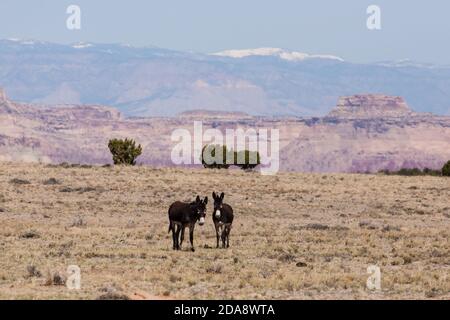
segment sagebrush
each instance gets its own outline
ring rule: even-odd
[[[142,153],[142,149],[141,145],[136,145],[135,141],[127,138],[123,140],[121,139],[113,139],[109,141],[108,147],[113,157],[114,164],[119,165],[135,165],[137,157],[139,157]]]

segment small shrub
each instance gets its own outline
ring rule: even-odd
[[[16,178],[15,178],[8,181],[12,184],[21,185],[27,185],[32,183],[30,181]]]
[[[66,193],[75,192],[75,190],[69,187],[63,187],[65,188],[61,188],[60,191],[61,192]]]
[[[418,176],[422,175],[422,171],[420,169],[416,168],[409,169],[407,168],[403,168],[398,171],[399,176],[400,175],[405,176]]]
[[[206,271],[207,273],[218,274],[222,273],[223,270],[223,266],[219,264],[213,264],[206,268]]]
[[[131,139],[120,140],[122,139],[113,139],[108,142],[108,147],[113,157],[113,161],[115,165],[135,165],[137,157],[139,157],[142,153],[142,149],[141,145],[136,146],[136,142]]]
[[[153,239],[154,235],[150,233],[149,233],[145,235],[145,240],[147,240],[148,241]]]
[[[42,277],[42,273],[38,270],[36,266],[32,265],[28,265],[27,268],[27,277],[30,278],[36,277],[38,278]]]
[[[205,145],[202,150],[201,159],[200,159],[202,163],[205,168],[216,169],[228,169],[232,165],[237,166],[243,170],[250,170],[255,168],[261,164],[261,158],[259,152],[246,150],[235,152],[233,150],[229,150],[225,145]],[[221,154],[216,154],[219,152]]]
[[[66,193],[68,193],[77,192],[81,194],[84,193],[97,191],[98,192],[103,192],[104,190],[103,188],[99,187],[82,187],[74,188],[68,187],[64,187],[59,190],[59,192]]]
[[[52,286],[50,285],[60,286],[64,286],[66,283],[66,278],[62,273],[58,272],[48,272],[45,283],[46,286]]]
[[[70,164],[66,162],[63,162],[61,163],[57,166],[64,168],[69,168],[72,166]]]
[[[296,256],[293,255],[289,253],[285,253],[281,254],[278,258],[279,261],[287,263],[292,262],[296,260]]]
[[[169,281],[174,283],[175,282],[181,281],[183,279],[179,276],[171,274],[169,277]]]
[[[260,156],[259,152],[255,151],[243,150],[245,151],[240,151],[235,153],[235,164],[243,170],[248,170],[256,168],[261,162]]]
[[[118,292],[110,292],[103,294],[98,297],[97,300],[130,300],[130,297],[122,293]]]
[[[450,176],[450,161],[448,161],[443,167],[441,171],[442,171],[442,175],[448,177]]]
[[[397,171],[390,171],[386,169],[384,170],[380,170],[379,173],[381,174],[390,175],[411,176],[441,176],[441,171],[428,168],[425,168],[422,170],[418,168],[403,168]]]
[[[316,223],[310,223],[305,226],[306,229],[315,230],[328,230],[330,227],[327,225]]]
[[[383,232],[396,231],[401,231],[401,228],[397,226],[385,225],[382,230]]]
[[[57,185],[61,184],[58,180],[54,178],[51,178],[43,182],[44,185]]]
[[[74,219],[70,226],[71,227],[85,227],[87,224],[83,219],[82,217],[78,217]]]
[[[234,157],[234,153],[227,149],[226,145],[207,145],[202,148],[201,161],[205,168],[216,169],[228,169],[230,165],[226,161]]]
[[[36,231],[32,230],[28,230],[30,231],[27,231],[21,234],[20,237],[21,238],[25,239],[29,239],[40,238],[40,234]]]
[[[423,169],[423,173],[424,175],[437,176],[441,176],[442,174],[441,170],[434,170],[429,168],[425,168]]]
[[[379,228],[374,224],[368,221],[363,221],[359,222],[359,224],[360,229],[361,228],[365,228],[370,230],[374,230]]]

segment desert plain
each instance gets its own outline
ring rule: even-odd
[[[107,167],[9,163],[0,163],[0,299],[205,299],[450,299],[450,179],[442,177],[406,177],[375,174],[316,174],[282,173],[272,176],[263,176],[258,173],[235,170],[222,170],[111,166]],[[196,252],[190,252],[186,242],[182,251],[173,251],[171,237],[168,233],[167,208],[176,200],[193,200],[196,195],[209,196],[207,223],[195,231]],[[225,192],[225,202],[233,206],[235,214],[229,249],[217,249],[212,218],[211,191]],[[68,265],[78,265],[81,271],[81,289],[71,290],[64,285]],[[381,290],[367,290],[366,285],[369,265],[377,265],[381,271]]]

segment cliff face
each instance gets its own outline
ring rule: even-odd
[[[291,171],[322,172],[375,172],[386,169],[393,170],[398,170],[402,168],[427,168],[440,169],[446,161],[450,160],[450,119],[428,117],[419,119],[339,119],[338,121],[320,120],[313,124],[303,126],[303,130],[282,149],[280,161],[284,170]]]
[[[375,118],[398,117],[406,117],[412,115],[412,111],[408,106],[403,98],[383,95],[377,95],[369,94],[367,95],[359,95],[347,96],[339,98],[337,105],[328,115],[329,117],[346,118]]]
[[[339,98],[337,105],[326,117],[312,121],[307,121],[304,130],[284,148],[281,158],[281,162],[284,169],[290,171],[297,171],[299,167],[302,171],[325,172],[374,172],[385,169],[396,170],[403,168],[429,168],[440,169],[444,163],[450,159],[450,117],[440,116],[435,116],[431,114],[413,112],[402,98],[382,95],[356,95]]]
[[[6,94],[2,88],[0,88],[0,103],[1,103],[7,100],[6,98]]]
[[[5,92],[1,87],[0,89],[0,113],[12,113],[16,112],[16,110],[8,100]]]
[[[13,102],[8,100],[4,91],[0,89],[0,161],[58,162],[62,161],[90,163],[97,162],[98,154],[106,154],[106,150],[99,146],[103,143],[104,127],[112,127],[114,122],[120,122],[121,116],[117,109],[101,106],[58,105],[53,106],[33,105]]]
[[[236,114],[206,114],[202,112],[185,114],[175,118],[153,118],[123,119],[116,109],[100,106],[36,106],[16,103],[6,100],[3,91],[0,103],[0,161],[40,161],[58,163],[63,162],[97,164],[111,163],[111,158],[107,145],[110,138],[132,138],[142,145],[144,150],[138,162],[155,165],[172,166],[171,152],[176,143],[171,141],[171,133],[177,129],[186,129],[193,133],[194,121],[202,121],[204,130],[215,128],[224,133],[226,129],[268,128],[280,130],[280,168],[285,171],[318,172],[375,172],[382,169],[399,169],[403,167],[439,168],[450,159],[450,117],[416,113],[412,112],[401,98],[376,95],[343,97],[327,117],[310,119],[294,118],[275,119]]]

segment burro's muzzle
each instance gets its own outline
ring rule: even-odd
[[[202,226],[205,222],[205,218],[203,217],[202,216],[199,220],[199,225]]]
[[[221,214],[220,211],[221,210],[216,210],[215,215],[216,218],[219,219]]]

